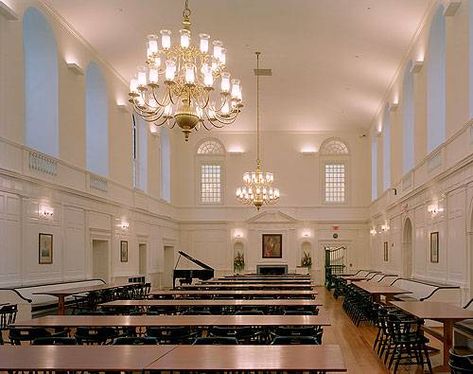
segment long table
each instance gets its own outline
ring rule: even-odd
[[[211,307],[215,306],[232,307],[244,306],[257,307],[284,307],[288,306],[297,307],[314,307],[323,305],[319,302],[312,299],[263,299],[241,300],[224,300],[220,299],[212,300],[207,299],[189,300],[183,299],[179,300],[140,299],[142,300],[117,300],[101,304],[99,306],[108,308],[113,307],[183,307]]]
[[[256,298],[261,297],[268,297],[268,296],[281,298],[302,297],[313,298],[319,293],[314,290],[295,290],[291,291],[287,290],[210,290],[180,289],[178,290],[157,290],[151,291],[150,295],[157,297],[176,297],[195,296],[212,298],[216,296],[241,297],[241,298],[248,297]]]
[[[443,336],[442,340],[443,344],[443,366],[434,369],[437,371],[446,371],[450,372],[448,365],[449,351],[452,346],[453,334],[453,324],[456,322],[473,318],[473,312],[447,303],[439,302],[417,301],[408,302],[398,301],[391,302],[391,304],[404,311],[420,319],[429,319],[443,323]]]
[[[391,301],[396,295],[413,293],[411,292],[394,286],[384,285],[376,283],[364,282],[353,282],[352,284],[361,289],[367,292],[373,296],[373,300],[380,303],[380,297],[385,296],[387,303]]]
[[[229,279],[221,280],[213,279],[211,280],[198,282],[197,285],[220,284],[229,284],[233,285],[242,284],[248,285],[257,284],[261,284],[265,285],[269,284],[273,285],[288,284],[298,284],[311,285],[312,283],[311,279],[299,280],[265,280],[267,279],[261,280],[242,280],[238,279],[238,280]]]
[[[292,290],[309,290],[313,288],[312,284],[274,284],[256,283],[254,284],[200,284],[196,285],[182,286],[182,288],[187,289],[216,289],[241,290],[249,289],[254,290]]]
[[[17,321],[13,326],[20,327],[40,327],[45,328],[68,327],[72,328],[81,327],[158,327],[163,326],[167,327],[174,326],[204,327],[213,326],[323,326],[330,326],[330,320],[328,314],[325,310],[321,310],[318,315],[160,315],[154,316],[144,315],[140,316],[108,315],[61,315],[41,317],[29,320]]]
[[[123,284],[106,284],[100,285],[70,288],[54,290],[37,292],[33,293],[39,295],[47,295],[57,297],[58,301],[58,315],[65,315],[65,298],[72,295],[83,294],[107,290],[129,287],[136,285],[135,283],[125,283]]]
[[[225,346],[205,346],[201,345],[185,346],[161,345],[155,346],[25,346],[0,346],[0,370],[21,370],[58,371],[62,370],[91,371],[191,371],[285,371],[289,372],[298,371],[347,372],[346,367],[340,347],[335,345],[306,346],[302,345],[276,346],[247,346],[243,345]]]

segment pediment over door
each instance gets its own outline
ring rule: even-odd
[[[249,224],[265,224],[269,223],[286,224],[293,224],[298,222],[298,220],[291,216],[280,211],[264,211],[248,219],[247,222]]]

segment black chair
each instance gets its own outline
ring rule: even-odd
[[[156,338],[152,337],[117,337],[119,338],[115,338],[112,342],[112,345],[156,345],[158,344],[158,340]]]
[[[78,343],[76,339],[72,337],[64,337],[50,336],[48,337],[44,337],[38,338],[33,340],[31,344],[34,345],[77,345]]]
[[[199,337],[194,340],[193,345],[234,345],[239,344],[238,340],[234,337],[219,337],[213,336],[211,337]]]
[[[32,343],[36,339],[46,337],[50,337],[52,333],[43,328],[10,328],[9,337],[10,341],[12,345],[20,345],[24,342]]]
[[[288,336],[295,337],[307,336],[314,337],[318,344],[322,344],[323,332],[322,327],[318,326],[280,326],[275,329],[271,335],[275,337],[281,336],[286,337]]]
[[[211,313],[209,310],[205,309],[201,309],[189,308],[191,309],[186,310],[180,314],[187,315],[211,315]]]
[[[118,335],[117,331],[113,328],[109,327],[102,327],[98,328],[92,327],[78,327],[76,330],[75,337],[79,344],[86,344],[88,345],[92,344],[96,344],[100,345],[109,343]]]
[[[236,312],[235,311],[235,315],[264,315],[264,313],[262,310],[253,308],[251,309],[246,309],[240,310]]]
[[[316,338],[317,337],[309,336],[277,336],[272,339],[271,345],[318,345],[320,344]]]
[[[16,304],[14,305],[5,305],[1,307],[0,308],[0,345],[4,345],[3,335],[3,331],[7,330],[16,320],[17,313],[18,309]]]
[[[197,336],[201,335],[200,331],[192,331],[189,327],[173,326],[167,327],[146,327],[146,336],[153,337],[157,339],[160,344],[190,344]]]
[[[473,354],[464,355],[466,354],[461,354],[454,349],[456,348],[451,348],[449,352],[449,365],[452,374],[462,374],[473,373]]]
[[[387,321],[387,328],[389,336],[389,345],[386,354],[386,358],[390,356],[388,368],[390,369],[394,363],[394,374],[396,374],[400,365],[417,365],[423,368],[426,363],[430,374],[433,373],[427,347],[428,340],[424,335],[422,327],[423,321],[419,319],[401,319],[397,316],[389,313]]]
[[[305,310],[285,310],[284,313],[284,315],[317,315],[318,313],[318,309],[316,313],[313,312],[315,311]]]
[[[258,344],[263,343],[264,339],[264,332],[253,327],[247,326],[236,326],[232,327],[220,326],[213,326],[209,328],[209,335],[215,337],[233,337],[237,339],[240,344]]]

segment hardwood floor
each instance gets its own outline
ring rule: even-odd
[[[319,291],[318,300],[323,304],[325,309],[329,312],[332,326],[324,328],[323,344],[337,344],[341,346],[348,369],[348,373],[353,374],[374,374],[389,373],[389,372],[373,350],[372,346],[377,332],[376,328],[365,323],[358,327],[355,326],[345,313],[342,307],[342,299],[335,300],[333,296],[323,287],[317,287],[317,291]],[[430,356],[433,366],[439,365],[442,359],[442,355],[438,353]],[[402,367],[398,372],[401,373],[414,373],[418,372],[415,366],[407,367]],[[441,344],[436,339],[431,338],[431,345],[436,348],[440,348]]]

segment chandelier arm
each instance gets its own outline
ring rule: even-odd
[[[172,129],[176,126],[177,122],[177,121],[174,120],[174,121],[172,125],[171,124],[169,128]]]
[[[153,89],[152,92],[152,96],[153,98],[160,107],[165,107],[169,104],[169,100],[166,100],[167,95],[163,95],[163,97],[164,101],[162,102],[159,100],[156,94],[156,90]]]

